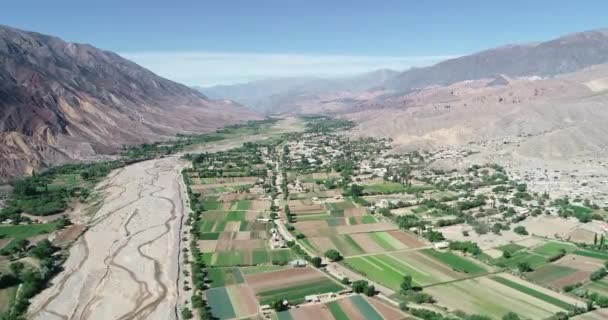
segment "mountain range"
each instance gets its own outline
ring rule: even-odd
[[[0,26],[0,181],[53,164],[93,158],[100,155],[115,153],[124,145],[167,139],[178,133],[190,134],[204,132],[239,121],[260,118],[256,114],[230,101],[215,101],[188,87],[160,77],[148,70],[112,52],[101,50],[87,44],[68,43],[56,37]]]
[[[571,34],[544,42],[507,45],[443,61],[431,66],[411,69],[400,72],[389,70],[380,70],[349,78],[335,79],[302,78],[280,79],[271,79],[233,85],[197,88],[201,92],[216,98],[231,98],[257,111],[274,113],[278,112],[305,113],[310,111],[308,106],[315,103],[328,104],[345,101],[352,104],[357,104],[371,96],[391,97],[406,94],[432,86],[444,86],[467,80],[493,78],[500,82],[503,76],[514,78],[521,77],[549,77],[582,69],[597,64],[608,63],[608,28]],[[321,110],[332,111],[333,106]],[[364,98],[360,99],[362,93],[366,93]],[[320,108],[312,108],[316,113]]]

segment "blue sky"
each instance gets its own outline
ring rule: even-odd
[[[400,69],[431,64],[443,59],[509,43],[545,40],[569,33],[608,26],[605,14],[608,10],[608,1],[523,1],[428,0],[420,1],[268,0],[167,1],[111,0],[85,1],[64,0],[5,0],[0,11],[0,23],[11,26],[59,36],[68,41],[90,43],[100,48],[115,51],[169,78],[191,85],[207,85],[238,82],[271,77],[294,76],[345,76],[384,67]]]

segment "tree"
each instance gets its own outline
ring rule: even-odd
[[[412,290],[413,287],[412,282],[412,277],[409,275],[404,275],[403,278],[402,282],[400,286],[401,290],[404,292],[406,292]]]
[[[590,280],[592,281],[596,281],[601,279],[605,277],[606,276],[608,272],[606,268],[600,268],[592,273],[590,276]]]
[[[319,268],[321,266],[322,262],[322,261],[321,257],[314,257],[312,258],[311,259],[311,263],[314,267]]]
[[[332,261],[341,261],[343,258],[340,253],[336,250],[334,249],[330,249],[325,252],[325,257],[326,257]]]
[[[558,311],[554,316],[549,319],[554,320],[568,320],[569,317],[567,313],[562,311]]]
[[[358,280],[353,282],[352,281],[352,286],[353,292],[358,293],[363,293],[366,287],[367,289],[368,285],[368,281],[364,280]]]
[[[521,262],[516,266],[518,266],[518,270],[523,273],[524,272],[528,272],[533,271],[533,270],[528,262]]]
[[[354,184],[353,183],[350,187],[350,195],[356,197],[363,195],[363,193],[364,187],[360,185]]]
[[[374,286],[372,285],[368,285],[368,286],[364,288],[363,293],[366,295],[371,297],[372,296],[376,294],[376,291]]]
[[[44,259],[49,258],[53,253],[57,251],[57,248],[53,246],[51,242],[47,239],[44,239],[36,244],[35,246],[30,249],[29,254],[41,260]]]
[[[183,319],[192,319],[193,317],[192,311],[188,308],[186,306],[183,310],[182,308],[181,314]]]
[[[271,307],[276,311],[278,312],[283,311],[287,309],[287,305],[285,304],[284,303],[282,299],[276,299],[278,300],[274,300],[271,304]]]
[[[13,274],[18,277],[20,276],[21,272],[25,267],[24,263],[22,262],[15,262],[10,264],[9,268],[12,273]]]
[[[513,229],[513,231],[516,233],[522,235],[527,235],[529,234],[525,227],[523,226],[518,226]]]
[[[502,320],[520,320],[520,316],[513,312],[510,312],[506,314],[502,317]]]

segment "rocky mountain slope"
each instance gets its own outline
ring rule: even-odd
[[[233,122],[258,118],[256,114],[228,101],[213,101],[193,89],[160,77],[112,52],[101,50],[87,44],[67,43],[55,37],[0,26],[0,179],[4,180],[50,164],[79,159],[85,159],[117,151],[121,146],[168,138],[178,133],[193,133],[204,132]]]
[[[484,51],[470,55],[444,61],[429,67],[412,69],[404,72],[387,83],[389,87],[397,91],[408,91],[433,85],[447,85],[461,81],[493,77],[502,74],[513,77],[530,76],[549,76],[576,71],[589,66],[608,62],[608,28],[571,34],[549,41],[536,43],[509,45]]]

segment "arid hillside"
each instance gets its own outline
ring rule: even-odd
[[[526,78],[510,79],[500,78],[508,83],[495,85],[497,79],[483,79],[456,83],[445,87],[431,87],[401,96],[396,96],[378,101],[384,108],[378,109],[356,110],[346,116],[359,122],[358,134],[389,137],[398,145],[423,146],[434,148],[444,146],[478,144],[492,141],[505,145],[516,140],[523,140],[519,145],[520,152],[540,157],[568,157],[580,155],[592,156],[604,154],[608,145],[604,123],[608,119],[606,78],[608,74],[608,66],[602,65],[548,79]]]
[[[134,144],[169,138],[177,133],[194,133],[205,132],[234,122],[259,118],[256,114],[232,102],[211,100],[194,90],[163,78],[114,53],[101,50],[87,44],[67,43],[58,38],[0,26],[0,181],[52,164],[114,153],[126,144]]]

